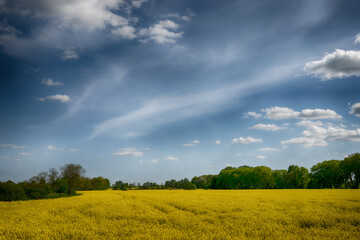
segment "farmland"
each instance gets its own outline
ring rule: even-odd
[[[119,238],[126,239],[251,239],[255,238],[284,239],[357,239],[360,234],[360,190],[342,190],[330,189],[328,190],[178,190],[88,191],[79,192],[83,195],[66,198],[9,202],[0,202],[0,239],[99,239]]]

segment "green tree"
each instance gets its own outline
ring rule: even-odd
[[[345,158],[340,164],[340,168],[342,169],[344,175],[345,181],[348,186],[352,188],[359,188],[360,186],[360,153],[354,153]]]
[[[342,170],[340,166],[341,161],[337,160],[328,160],[330,161],[325,161],[318,163],[311,168],[311,178],[310,187],[315,188],[340,188],[344,181],[344,175]]]
[[[75,193],[75,189],[78,183],[81,178],[85,173],[85,170],[81,165],[77,164],[66,164],[66,165],[60,168],[62,178],[67,181],[68,187],[68,193],[69,195]]]

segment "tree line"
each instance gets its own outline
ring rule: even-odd
[[[8,201],[21,200],[36,199],[53,198],[69,196],[76,194],[76,190],[104,190],[110,188],[110,182],[108,179],[101,177],[88,178],[84,176],[85,170],[80,164],[68,164],[61,167],[59,172],[56,168],[52,168],[47,172],[42,172],[26,181],[15,183],[11,181],[4,182],[0,182],[0,201]]]
[[[186,178],[179,180],[172,179],[162,184],[158,184],[154,182],[146,182],[142,184],[129,183],[118,181],[112,186],[113,190],[157,189],[268,189],[291,189],[312,188],[316,189],[329,188],[360,188],[360,153],[355,153],[348,156],[343,160],[330,160],[321,162],[311,167],[310,171],[304,167],[300,167],[296,165],[290,165],[287,170],[272,170],[271,168],[264,166],[251,167],[246,165],[238,167],[227,167],[223,169],[216,175],[209,175],[195,176],[190,180]],[[101,177],[88,178],[84,176],[85,170],[80,164],[68,164],[57,170],[53,167],[47,172],[42,172],[26,181],[15,183],[11,181],[4,182],[0,182],[0,201],[6,201],[51,198],[70,196],[76,194],[76,190],[107,190],[110,186],[110,182],[108,179]]]
[[[355,153],[348,156],[343,160],[329,160],[318,163],[311,167],[310,171],[304,167],[300,167],[296,165],[291,165],[285,170],[272,170],[271,168],[263,166],[251,167],[246,165],[238,167],[227,167],[221,170],[219,174],[215,175],[205,175],[193,177],[191,181],[186,178],[177,181],[173,179],[165,182],[165,184],[160,184],[146,182],[142,185],[138,184],[131,184],[118,181],[114,184],[113,189],[118,190],[151,189],[298,189],[311,188],[315,189],[332,188],[360,188],[360,153]]]

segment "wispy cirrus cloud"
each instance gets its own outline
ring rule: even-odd
[[[0,147],[4,148],[19,149],[25,149],[28,147],[24,146],[21,146],[13,144],[1,144]]]

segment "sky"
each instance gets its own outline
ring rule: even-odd
[[[23,181],[53,167],[58,168],[69,163],[77,163],[85,168],[87,177],[104,176],[112,181],[143,182],[150,181],[164,184],[165,180],[188,178],[205,174],[216,174],[227,166],[267,166],[273,169],[285,169],[292,164],[309,168],[324,160],[341,159],[360,150],[360,2],[353,0],[346,1],[310,0],[251,1],[179,0],[16,0],[0,0],[0,181]]]

